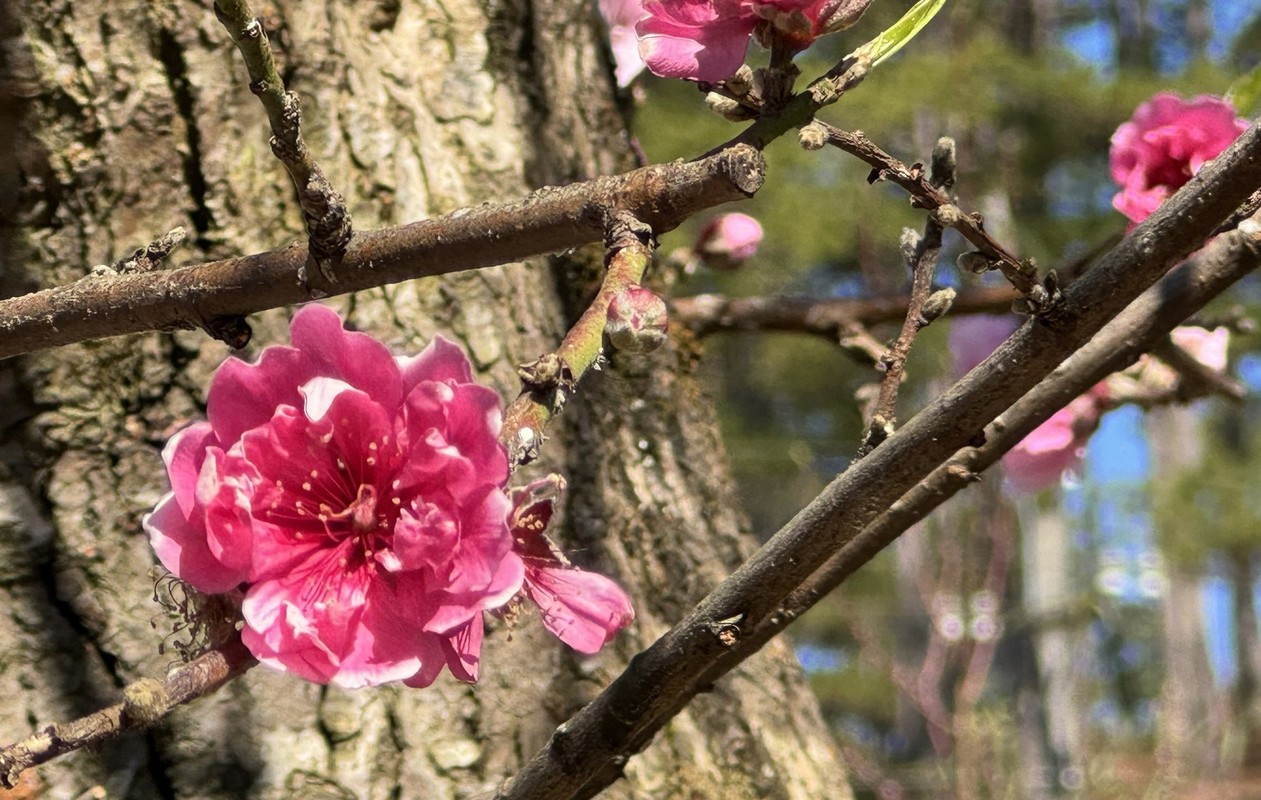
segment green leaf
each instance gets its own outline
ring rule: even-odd
[[[872,67],[879,64],[894,54],[919,33],[924,27],[940,10],[948,0],[920,0],[897,22],[874,39],[863,45],[851,55],[855,57],[865,56],[870,59]]]
[[[1226,93],[1225,100],[1233,105],[1237,112],[1243,116],[1252,116],[1258,109],[1258,104],[1261,99],[1261,63],[1256,68],[1234,80]]]

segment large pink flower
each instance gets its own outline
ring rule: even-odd
[[[645,0],[643,7],[648,16],[639,22],[640,53],[651,72],[659,76],[713,82],[731,77],[742,64],[750,38],[757,31],[774,31],[797,50],[805,49],[818,36],[848,27],[860,18],[872,0]]]
[[[179,578],[207,594],[242,589],[243,641],[260,661],[311,680],[353,687],[401,679],[414,686],[430,683],[446,665],[461,679],[476,680],[484,611],[505,606],[522,587],[526,566],[515,552],[506,519],[512,507],[503,489],[508,473],[506,456],[497,439],[502,416],[497,393],[473,383],[469,363],[458,347],[439,337],[414,359],[396,359],[372,337],[344,330],[336,313],[322,306],[307,306],[294,315],[291,347],[267,347],[256,365],[230,359],[216,372],[208,396],[208,420],[177,433],[163,452],[173,488],[143,522],[161,562]]]
[[[1110,156],[1111,176],[1122,189],[1113,197],[1113,205],[1134,223],[1142,222],[1169,196],[1188,181],[1206,162],[1220,154],[1247,128],[1248,122],[1238,116],[1230,104],[1217,97],[1201,96],[1187,102],[1168,92],[1156,95],[1137,109],[1131,120],[1121,125],[1113,135]]]

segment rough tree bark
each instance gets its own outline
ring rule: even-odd
[[[68,798],[100,786],[112,797],[258,798],[477,797],[492,792],[568,716],[752,548],[726,474],[711,414],[685,369],[694,355],[674,347],[645,360],[619,359],[583,386],[530,478],[549,467],[565,473],[572,489],[563,537],[577,560],[616,575],[638,601],[634,629],[598,659],[578,659],[549,642],[534,619],[488,633],[482,683],[471,688],[446,677],[424,691],[388,688],[347,693],[258,669],[147,732],[55,761],[28,778],[30,789]],[[254,253],[304,236],[292,187],[268,149],[265,114],[248,90],[244,68],[207,2],[53,2],[0,3],[0,125],[10,140],[0,151],[0,290],[5,296],[74,279],[181,224],[193,234],[176,261]],[[291,87],[303,97],[307,139],[362,229],[408,221],[533,188],[632,166],[593,4],[548,0],[452,4],[404,0],[351,3],[288,1],[258,5]],[[13,741],[36,727],[117,701],[122,683],[163,673],[171,658],[156,649],[170,623],[151,601],[153,558],[138,521],[166,487],[158,452],[165,436],[202,412],[207,377],[228,352],[199,331],[122,337],[0,362],[0,690],[0,740]],[[843,767],[790,653],[775,645],[693,704],[628,769],[610,797],[843,797]],[[598,279],[600,252],[389,286],[331,302],[355,325],[383,337],[401,351],[416,351],[438,330],[461,341],[484,378],[510,399],[518,387],[514,366],[552,348]],[[257,316],[252,350],[285,338],[285,311]]]

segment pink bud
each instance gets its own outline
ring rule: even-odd
[[[632,285],[615,296],[608,307],[605,333],[615,348],[630,353],[648,353],[660,347],[665,342],[668,326],[668,314],[665,302],[652,291],[638,285]]]
[[[740,213],[729,213],[712,219],[702,230],[693,249],[705,265],[712,269],[726,271],[737,269],[747,260],[756,254],[763,236],[763,230],[759,222],[751,216]]]

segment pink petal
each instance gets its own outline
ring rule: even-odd
[[[307,305],[295,314],[291,324],[291,338],[294,346],[316,362],[320,376],[340,379],[366,393],[383,406],[393,408],[400,404],[403,393],[400,371],[397,363],[386,346],[368,334],[348,331],[343,326],[341,318],[331,309],[318,305]]]
[[[597,652],[634,618],[634,612],[628,596],[615,582],[601,575],[573,568],[551,567],[532,567],[527,570],[526,594],[540,609],[545,627],[574,650],[588,654]]]
[[[499,568],[490,581],[479,590],[461,595],[445,592],[434,599],[434,613],[424,625],[426,631],[441,634],[448,634],[482,611],[502,608],[520,591],[524,581],[524,565],[519,558],[510,554],[499,562]]]
[[[475,616],[464,626],[442,640],[443,649],[445,653],[447,666],[456,678],[467,683],[475,683],[478,679],[480,660],[480,652],[484,635],[484,623],[481,614]]]
[[[640,38],[640,54],[650,71],[660,76],[714,82],[723,80],[733,75],[743,62],[749,39],[759,20],[746,6],[732,0],[649,0],[643,4],[648,16],[636,24]]]
[[[415,357],[398,359],[403,390],[405,394],[409,392],[418,384],[424,381],[464,383],[471,383],[473,379],[471,365],[463,350],[446,338],[439,335],[435,337],[423,351]]]
[[[222,593],[232,590],[245,580],[247,575],[245,570],[229,567],[216,558],[210,550],[202,517],[196,513],[189,518],[180,510],[173,493],[167,493],[159,502],[154,511],[143,518],[142,524],[160,561],[167,570],[199,591],[210,594]]]
[[[182,512],[187,516],[192,513],[196,502],[196,488],[207,446],[218,444],[210,424],[205,422],[198,422],[176,433],[164,447],[162,456],[165,463],[173,492]]]

